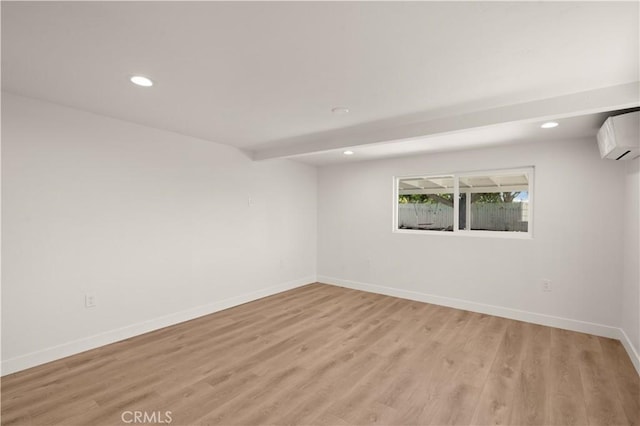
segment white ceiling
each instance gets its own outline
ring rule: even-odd
[[[557,116],[568,118],[638,105],[637,85],[618,86],[639,81],[639,2],[147,2],[2,2],[2,89],[253,151],[256,158],[295,157],[315,164],[342,161],[341,148],[358,145],[358,159],[427,151],[457,149],[486,145],[549,137],[532,124],[545,115],[533,101],[559,97],[567,101]],[[564,126],[565,137],[593,134],[603,116],[598,115]],[[483,112],[514,104],[523,104],[522,114],[503,120],[487,119]],[[147,90],[128,83],[131,74],[146,74],[157,83]],[[397,130],[398,124],[430,122],[409,132]],[[445,126],[442,121],[463,114],[472,114],[458,124]],[[333,115],[330,108],[344,105],[352,111],[346,115]],[[610,96],[592,95],[599,88]],[[568,101],[567,94],[584,94]],[[357,139],[349,129],[360,131]],[[460,141],[475,140],[471,146]]]

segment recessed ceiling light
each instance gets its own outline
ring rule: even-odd
[[[354,152],[350,150],[347,150],[342,153],[345,155],[353,155],[354,153]]]
[[[541,128],[547,129],[556,127],[560,124],[559,123],[551,121],[549,122],[547,122],[541,125]]]
[[[132,76],[130,79],[131,82],[139,86],[146,87],[150,87],[153,85],[153,81],[147,77],[141,76],[135,75],[137,76]]]
[[[349,113],[349,108],[345,107],[335,107],[330,111],[335,114],[340,115]]]

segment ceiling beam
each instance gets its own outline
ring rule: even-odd
[[[487,187],[463,188],[459,189],[461,193],[489,193],[512,192],[519,192],[528,191],[528,185],[510,185],[499,188],[493,186]],[[453,187],[447,190],[441,189],[421,189],[417,188],[415,189],[399,189],[398,191],[399,195],[424,194],[432,194],[453,193]]]
[[[255,147],[247,152],[255,160],[282,158],[375,144],[390,143],[431,136],[461,132],[472,129],[516,122],[534,122],[560,119],[636,107],[640,106],[640,81],[625,84],[523,103],[497,107],[460,114],[433,118],[433,114],[419,114],[365,124],[270,142],[262,147]]]
[[[400,187],[403,187],[402,189],[421,189],[421,187],[408,182],[409,181],[405,181],[401,180],[399,183]],[[404,184],[404,187],[403,186]]]
[[[488,176],[489,180],[494,183],[495,186],[499,188],[500,188],[501,185],[498,177],[494,176]]]

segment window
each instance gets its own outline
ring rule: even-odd
[[[420,230],[453,231],[454,221],[454,176],[441,176],[439,177],[427,177],[405,178],[399,179],[398,214],[398,229]]]
[[[533,167],[528,168],[494,171],[401,177],[395,179],[394,210],[394,231],[426,233],[433,232],[473,235],[532,236],[532,205]]]

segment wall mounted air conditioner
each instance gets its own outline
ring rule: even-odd
[[[597,134],[597,139],[600,152],[602,158],[617,160],[629,160],[640,156],[640,111],[637,111],[608,118],[600,129]]]

